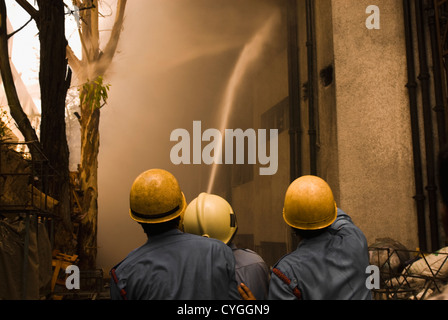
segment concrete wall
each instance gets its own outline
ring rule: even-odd
[[[414,191],[413,168],[411,134],[407,90],[405,86],[407,82],[403,13],[401,3],[386,0],[374,2],[380,9],[380,29],[367,30],[365,23],[368,16],[365,12],[371,1],[357,0],[331,0],[332,9],[336,105],[339,190],[340,195],[339,206],[350,214],[356,223],[365,233],[370,243],[379,237],[391,237],[401,242],[410,249],[415,249],[418,244],[415,203],[413,199]]]

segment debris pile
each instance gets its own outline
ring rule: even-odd
[[[407,250],[404,246],[392,239],[378,239],[376,243],[369,247],[370,263],[379,267],[381,275],[381,284],[379,289],[374,289],[374,293],[375,299],[384,300],[418,300],[427,299],[442,292],[448,281],[448,246],[431,253],[424,253],[420,251]]]

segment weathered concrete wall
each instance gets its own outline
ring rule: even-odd
[[[354,221],[366,233],[369,243],[380,237],[391,237],[401,242],[410,249],[415,249],[418,243],[415,206],[413,198],[414,188],[411,134],[406,86],[407,78],[402,4],[395,1],[379,0],[374,3],[380,8],[380,29],[366,29],[365,22],[368,16],[365,12],[371,1],[357,0],[332,0],[333,39],[334,49],[337,117],[337,143],[340,199],[339,206],[353,217]]]

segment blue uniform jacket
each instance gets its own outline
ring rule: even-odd
[[[262,300],[267,299],[270,274],[269,269],[263,259],[256,253],[248,249],[243,249],[237,248],[233,243],[229,245],[232,248],[235,259],[235,265],[236,279],[238,284],[243,283],[250,289],[257,300]]]
[[[111,270],[111,299],[148,300],[200,300],[240,299],[235,278],[234,257],[230,248],[220,241],[185,233],[175,229],[151,238],[142,246],[134,250],[120,263]]]
[[[366,286],[366,269],[369,264],[368,245],[365,237],[362,231],[354,225],[350,217],[338,208],[337,220],[324,232],[317,237],[309,239],[303,239],[299,244],[296,250],[280,259],[274,267],[269,288],[269,299],[278,300],[291,300],[295,299],[312,300],[368,300],[372,298],[371,292]]]

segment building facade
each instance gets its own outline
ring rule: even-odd
[[[238,216],[240,228],[237,240],[244,246],[252,247],[258,251],[271,263],[284,253],[295,248],[294,240],[282,219],[283,196],[290,182],[300,175],[313,174],[326,179],[334,191],[338,206],[352,216],[354,222],[364,231],[370,245],[380,238],[389,237],[404,244],[409,250],[435,250],[445,245],[445,237],[439,223],[440,200],[437,191],[437,171],[436,154],[445,141],[446,84],[443,63],[443,32],[447,8],[436,1],[385,1],[333,0],[294,0],[284,2],[279,8],[280,17],[275,32],[278,43],[268,42],[258,63],[263,66],[250,73],[247,88],[236,100],[236,108],[241,104],[250,109],[251,117],[233,121],[234,127],[278,128],[278,172],[272,176],[260,176],[256,165],[231,167],[231,188],[224,188],[220,191],[230,199]]]

